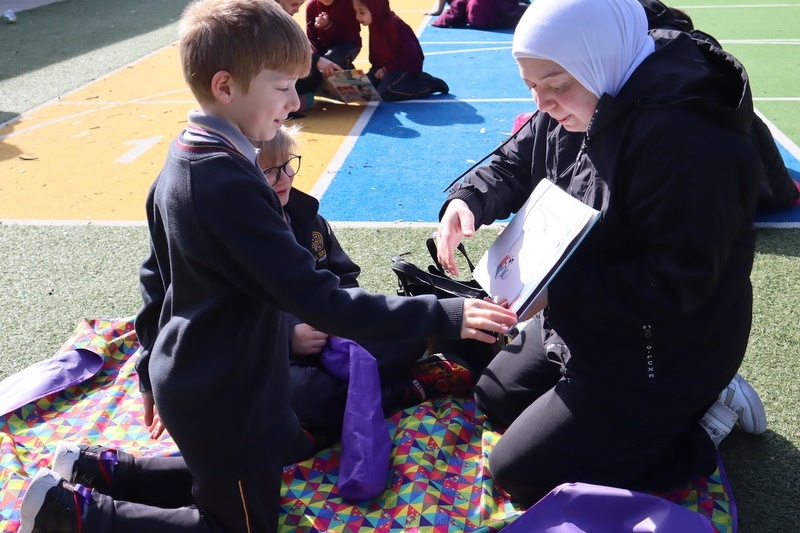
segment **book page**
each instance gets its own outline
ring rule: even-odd
[[[597,219],[599,212],[574,198],[549,181],[542,180],[519,211],[478,262],[473,275],[486,292],[498,300],[507,299],[511,309],[521,316],[538,297]]]
[[[377,91],[370,81],[367,75],[360,69],[351,69],[338,72],[326,79],[325,95],[345,103],[356,103],[363,104],[373,101],[382,101]]]

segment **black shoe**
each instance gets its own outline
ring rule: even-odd
[[[76,483],[92,488],[103,494],[110,494],[113,483],[114,470],[119,461],[116,449],[107,447],[78,445],[61,440],[57,445],[52,466],[54,472],[69,482]]]
[[[42,468],[37,471],[22,499],[20,514],[20,527],[17,533],[79,533],[83,530],[83,526],[92,496],[90,490],[79,484],[70,484],[55,472],[46,468]]]
[[[431,84],[432,92],[437,92],[443,94],[449,94],[449,87],[445,81],[439,78],[431,77]]]

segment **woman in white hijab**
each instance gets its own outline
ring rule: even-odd
[[[507,428],[488,462],[496,482],[521,503],[531,504],[560,483],[580,481],[636,489],[678,488],[694,476],[711,474],[716,468],[715,446],[737,423],[746,432],[761,433],[767,424],[759,397],[737,372],[745,353],[751,321],[752,295],[749,277],[754,255],[753,213],[761,167],[747,132],[754,115],[747,74],[736,59],[711,44],[696,42],[683,32],[648,33],[645,12],[637,0],[534,0],[514,33],[512,53],[539,109],[531,120],[452,190],[443,209],[438,232],[439,260],[451,273],[458,274],[453,248],[478,227],[516,213],[539,181],[546,178],[601,212],[600,220],[549,286],[543,308],[509,346],[498,354],[477,382],[476,399],[492,421]]]

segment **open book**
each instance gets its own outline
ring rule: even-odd
[[[473,276],[488,294],[498,300],[507,300],[511,309],[521,318],[541,295],[549,282],[556,274],[598,219],[600,212],[575,199],[548,180],[542,180],[536,187],[529,198],[482,257],[476,266]]]
[[[333,76],[328,77],[322,91],[322,95],[346,103],[366,103],[372,101],[381,101],[381,98],[365,73],[360,69],[351,69],[335,73]]]

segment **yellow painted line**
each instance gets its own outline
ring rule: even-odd
[[[170,45],[106,77],[29,112],[0,129],[0,220],[144,221],[144,203],[148,189],[160,170],[171,142],[185,124],[187,112],[197,105],[182,79],[176,46]],[[309,192],[333,159],[361,114],[363,107],[321,100],[298,122],[302,124],[300,138],[303,167],[295,186]],[[424,10],[430,7],[431,1],[404,0],[398,14],[416,30],[422,28]],[[356,66],[366,68],[368,32],[362,27],[364,45]],[[302,23],[301,13],[295,17]]]

